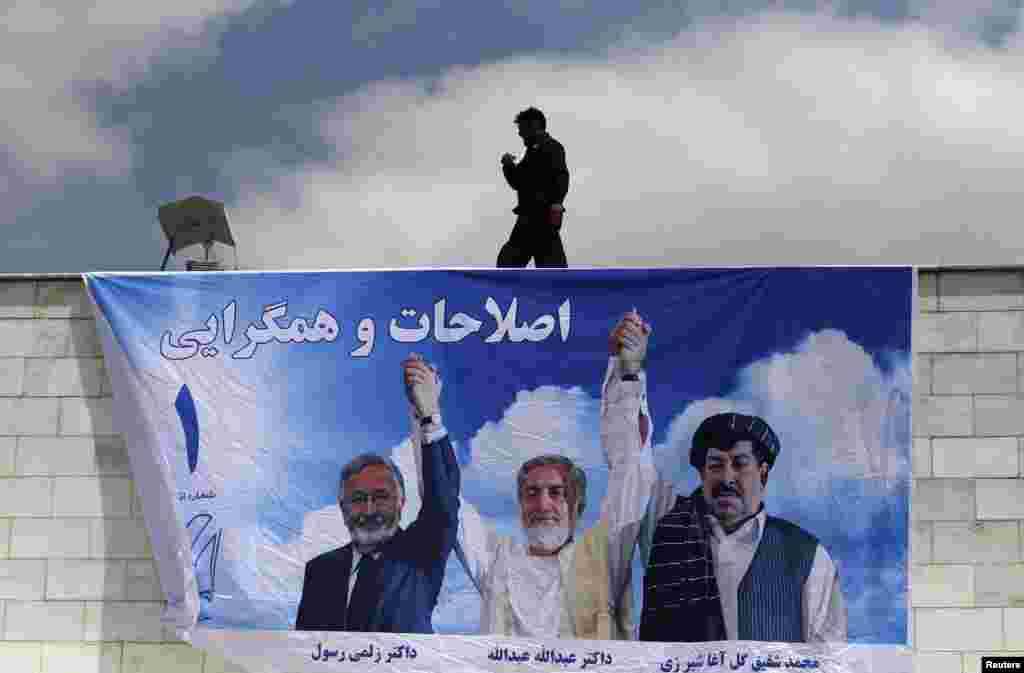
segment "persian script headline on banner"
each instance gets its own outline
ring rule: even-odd
[[[259,346],[273,342],[281,344],[335,342],[341,333],[337,318],[329,311],[321,309],[312,318],[294,317],[286,327],[277,321],[287,318],[288,301],[265,306],[261,321],[250,323],[243,332],[247,343],[230,354],[232,359],[248,359],[254,356]],[[482,329],[484,322],[461,311],[446,319],[446,299],[439,299],[434,305],[433,320],[425,313],[420,313],[414,327],[402,326],[401,321],[414,319],[418,312],[410,308],[401,309],[401,319],[393,318],[388,322],[388,335],[396,343],[419,343],[431,336],[438,344],[457,343]],[[214,357],[220,353],[215,344],[223,326],[223,344],[230,345],[235,337],[237,301],[232,301],[221,310],[221,319],[211,313],[203,328],[184,332],[174,339],[170,330],[163,333],[160,344],[160,353],[168,360],[185,360],[195,356]],[[553,334],[556,324],[555,314],[541,315],[531,322],[517,323],[518,299],[514,297],[504,313],[495,299],[488,297],[485,303],[486,312],[494,318],[497,327],[484,339],[484,343],[499,343],[506,340],[512,343],[543,341]],[[359,320],[355,333],[361,345],[350,353],[350,357],[368,357],[373,351],[377,332],[375,320],[368,317]],[[557,324],[562,342],[569,340],[571,325],[571,302],[567,299],[557,309]]]

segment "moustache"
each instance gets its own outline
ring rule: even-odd
[[[741,497],[741,495],[735,487],[727,484],[719,484],[714,487],[712,495],[714,497],[730,496]]]
[[[350,519],[350,524],[355,528],[374,530],[389,526],[392,522],[394,517],[383,513],[376,512],[365,514],[355,514]]]

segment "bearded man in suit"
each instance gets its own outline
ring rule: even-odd
[[[295,630],[415,633],[433,633],[432,616],[443,579],[445,566],[456,541],[458,522],[460,470],[451,444],[446,434],[421,446],[422,505],[416,520],[406,529],[399,525],[405,500],[405,481],[399,468],[388,458],[368,452],[354,458],[342,469],[339,487],[339,507],[353,541],[307,562]],[[407,396],[425,433],[432,435],[441,426],[440,407],[441,380],[432,369],[429,376],[420,373],[427,366],[415,354],[403,362],[403,376]],[[413,387],[411,371],[420,372]]]

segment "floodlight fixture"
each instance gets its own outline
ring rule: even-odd
[[[223,203],[201,196],[196,195],[161,205],[158,210],[158,218],[162,229],[168,240],[168,247],[161,266],[161,271],[165,270],[169,257],[185,247],[200,244],[204,247],[205,260],[189,260],[187,266],[189,270],[215,270],[220,268],[219,262],[210,260],[210,252],[215,241],[235,249],[236,265],[237,270],[237,247],[230,230]]]

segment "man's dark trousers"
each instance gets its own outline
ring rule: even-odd
[[[537,268],[567,268],[567,260],[560,234],[560,227],[556,229],[546,219],[544,215],[521,215],[517,219],[508,241],[502,247],[497,258],[497,268],[525,268],[532,258]]]

